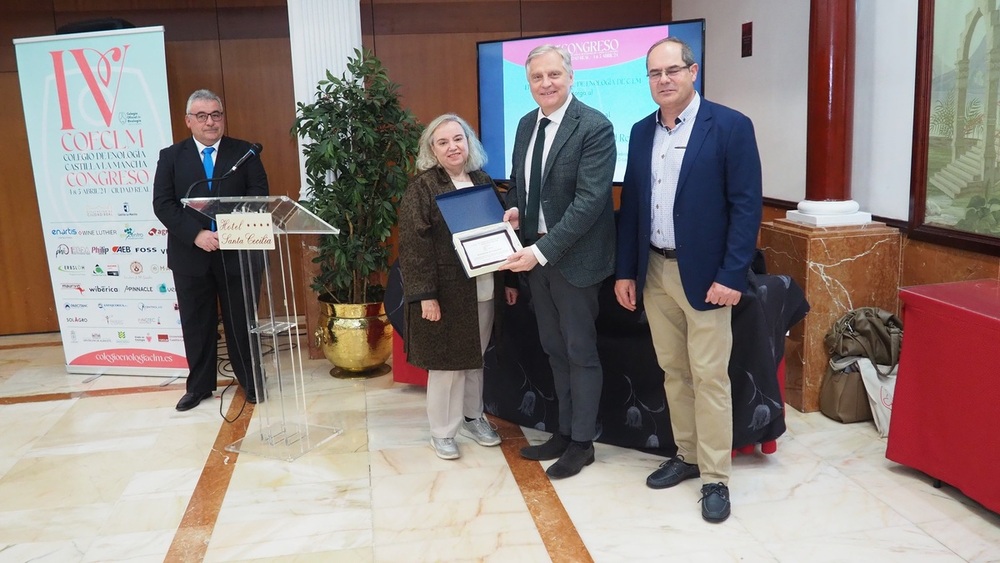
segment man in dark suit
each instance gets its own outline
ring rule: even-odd
[[[193,136],[161,150],[154,179],[153,194],[153,212],[168,230],[167,263],[173,274],[189,371],[186,383],[186,393],[176,405],[178,411],[190,410],[214,393],[217,382],[217,339],[218,311],[220,306],[231,366],[248,402],[257,403],[253,376],[254,354],[247,328],[246,303],[241,278],[239,258],[236,252],[219,250],[219,242],[212,221],[195,211],[184,207],[180,200],[185,197],[268,196],[267,176],[259,159],[251,158],[223,181],[205,182],[207,178],[224,176],[251,147],[248,142],[224,136],[224,114],[221,99],[209,90],[196,90],[187,100],[185,122]]]
[[[660,109],[632,127],[619,216],[615,294],[620,305],[634,311],[642,297],[659,363],[665,373],[665,389],[678,455],[665,462],[646,479],[649,488],[666,488],[701,475],[702,516],[709,522],[722,522],[731,514],[728,485],[731,468],[732,428],[732,400],[728,367],[732,345],[731,311],[746,287],[762,213],[761,165],[751,120],[734,110],[700,98],[693,86],[699,69],[688,46],[673,37],[655,43],[648,51],[646,65],[652,97]]]
[[[534,460],[559,459],[546,472],[552,479],[573,476],[595,460],[593,444],[603,376],[597,351],[595,321],[598,311],[598,290],[602,281],[614,271],[614,230],[612,182],[617,155],[612,124],[604,115],[574,98],[569,92],[574,80],[570,54],[562,48],[546,44],[531,51],[525,66],[532,96],[540,108],[525,115],[518,124],[513,151],[513,166],[505,219],[518,225],[524,249],[511,256],[503,269],[527,273],[542,346],[550,360],[559,409],[559,428],[546,443],[521,449],[521,456]]]

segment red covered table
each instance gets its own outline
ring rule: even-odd
[[[911,467],[953,486],[991,510],[1000,512],[1000,480],[996,477],[1000,462],[1000,380],[1000,283],[995,279],[907,287],[900,291],[903,308],[904,337],[893,402],[886,458]]]

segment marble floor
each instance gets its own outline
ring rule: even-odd
[[[787,410],[788,432],[779,439],[777,453],[737,456],[732,481],[733,516],[716,526],[701,520],[697,480],[660,492],[645,488],[644,479],[662,459],[638,452],[598,443],[595,463],[574,478],[550,483],[541,464],[519,459],[516,450],[547,435],[496,420],[504,443],[487,449],[459,437],[462,458],[451,462],[437,459],[429,446],[423,388],[393,383],[391,374],[365,380],[330,378],[327,360],[304,362],[310,416],[344,432],[290,462],[225,450],[227,445],[257,431],[263,405],[246,405],[235,387],[222,394],[224,378],[216,395],[188,413],[174,410],[184,382],[145,377],[105,376],[94,379],[65,372],[58,334],[0,337],[0,562],[211,561],[631,561],[943,561],[1000,561],[1000,518],[951,488],[933,489],[929,477],[884,459],[885,444],[870,423],[842,425],[820,415]]]

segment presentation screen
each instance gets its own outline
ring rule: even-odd
[[[510,178],[512,150],[517,123],[526,113],[538,108],[531,95],[524,66],[528,53],[538,45],[551,44],[565,47],[572,56],[574,74],[573,95],[606,115],[613,122],[618,151],[614,182],[622,182],[627,154],[628,138],[633,124],[656,109],[651,97],[646,75],[645,58],[648,48],[657,40],[670,36],[677,37],[690,45],[699,68],[703,68],[705,23],[702,19],[581,33],[552,35],[477,43],[480,135],[489,159],[485,169],[496,181],[504,181]],[[694,87],[703,95],[704,74],[700,70]]]

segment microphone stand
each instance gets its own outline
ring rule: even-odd
[[[231,175],[232,171],[230,171],[220,177],[200,179],[191,184],[186,191],[184,197],[180,200],[186,208],[189,204],[183,201],[188,199],[194,187],[200,184],[210,182],[219,182],[219,190],[221,193],[221,182],[226,179]]]
[[[208,182],[217,182],[218,191],[216,197],[221,197],[222,186],[222,182],[230,176],[233,171],[231,170],[221,177],[213,178],[198,179],[190,185],[187,190],[184,197],[180,200],[184,207],[190,207],[190,202],[184,200],[189,200],[190,194],[194,187],[200,184]],[[214,232],[216,229],[215,221],[212,219],[210,226],[210,230]]]

